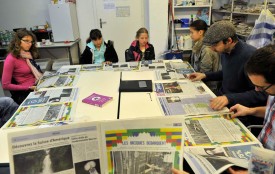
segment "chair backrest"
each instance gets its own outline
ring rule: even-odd
[[[125,52],[125,62],[128,62],[128,55],[129,49],[126,49]]]

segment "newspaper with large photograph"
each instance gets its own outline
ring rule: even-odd
[[[75,174],[90,173],[126,174],[145,173],[153,173],[166,174],[171,173],[171,167],[182,170],[182,145],[182,119],[167,117],[163,117],[159,119],[155,118],[145,119],[108,121],[98,122],[79,123],[56,127],[36,129],[38,130],[23,131],[8,134],[10,162],[11,174],[28,173],[39,173],[43,174],[56,173],[71,173]]]
[[[252,151],[252,147],[257,147],[262,148],[261,144],[256,142],[251,143],[243,143],[231,144],[220,146],[221,145],[215,146],[200,146],[184,147],[184,160],[186,160],[194,172],[197,173],[209,174],[216,173],[221,173],[227,169],[232,166],[237,166],[248,169],[248,164],[251,157]]]
[[[31,126],[50,123],[51,122],[61,122],[72,121],[72,117],[75,109],[76,102],[78,95],[78,88],[62,88],[58,89],[47,90],[41,91],[31,92],[28,96],[23,102],[18,109],[14,114],[7,124],[7,127],[26,126]]]

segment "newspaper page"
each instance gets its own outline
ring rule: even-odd
[[[60,75],[79,75],[81,69],[81,65],[65,65],[67,66],[62,66],[61,68],[57,70],[57,74]]]
[[[76,101],[78,94],[79,88],[60,88],[62,89],[57,89],[45,90],[41,91],[31,92],[28,96],[24,101],[21,106],[40,105],[42,105],[50,103],[55,103],[72,101]]]
[[[250,174],[256,174],[260,173],[269,174],[274,174],[275,158],[275,152],[271,150],[257,147],[252,147],[252,151],[251,160],[249,161],[249,165],[248,170]]]
[[[175,94],[184,95],[188,95],[193,94],[191,95],[204,94],[208,94],[207,87],[204,83],[200,82],[182,81],[172,81],[174,82],[169,81],[165,81],[163,82],[158,82],[154,83],[155,85],[155,92],[156,92],[158,96],[167,96]]]
[[[102,70],[102,64],[84,64],[86,65],[82,65],[81,70],[82,71],[95,71]]]
[[[203,94],[201,95],[174,95],[162,97],[157,97],[157,100],[160,107],[162,111],[163,115],[168,115],[166,116],[173,115],[198,115],[211,114],[229,112],[228,108],[223,108],[222,110],[218,111],[213,110],[210,106],[210,101],[213,97],[209,94]],[[188,93],[192,94],[192,91]]]
[[[165,70],[165,65],[162,60],[158,60],[160,61],[156,60],[155,61],[153,60],[143,60],[145,61],[141,61],[139,69],[141,71],[145,71],[160,70]]]
[[[195,72],[192,66],[187,62],[186,61],[182,62],[177,62],[171,61],[169,62],[165,62],[166,70],[169,71],[173,71],[179,73],[180,73],[186,76],[187,75],[191,73]]]
[[[38,129],[34,130],[20,131],[8,134],[10,166],[11,174],[29,174],[33,173],[40,174],[49,174],[53,173],[64,174],[78,174],[87,173],[100,174],[102,170],[101,166],[100,135],[100,129],[97,123],[77,123],[79,124],[74,124],[56,127]]]
[[[141,62],[137,61],[132,61],[134,62],[128,62],[129,64],[129,68],[130,66],[131,71],[138,71],[139,69],[139,63]]]
[[[195,116],[190,117],[186,117],[184,121],[183,127],[185,131],[184,136],[184,146],[206,146],[219,145],[230,144],[250,142],[258,142],[257,138],[237,119],[229,119],[229,114],[221,114],[219,115],[200,116],[194,117]]]
[[[38,82],[37,88],[38,90],[42,88],[59,87],[63,87],[68,86],[66,87],[71,87],[75,85],[79,77],[80,76],[74,75],[59,75],[57,76],[53,76],[48,78],[42,79]]]
[[[187,76],[181,72],[178,72],[174,70],[156,70],[155,73],[155,80],[183,80],[187,78]]]
[[[73,117],[75,107],[73,107],[73,102],[65,102],[63,103],[51,103],[44,105],[24,106],[22,106],[17,110],[9,121],[7,125],[7,127],[26,126],[37,126],[43,123],[57,122],[72,121],[72,115]]]
[[[103,66],[103,70],[106,71],[130,71],[130,67],[128,62],[117,62],[119,63],[105,64]]]
[[[102,153],[105,154],[104,161],[108,162],[104,165],[109,169],[104,173],[113,174],[118,174],[153,173],[171,173],[171,168],[173,167],[178,169],[182,169],[182,120],[177,117],[156,117],[158,118],[113,121],[102,123],[102,142],[106,142],[106,144],[101,146],[104,148]]]
[[[248,162],[251,156],[251,148],[255,146],[256,147],[261,147],[261,143],[241,143],[239,144],[233,144],[221,146],[197,146],[185,147],[184,150],[184,158],[188,163],[191,167],[194,172],[197,173],[220,173],[225,170],[229,167],[233,165],[240,166],[238,167],[248,168]]]

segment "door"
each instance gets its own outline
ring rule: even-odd
[[[101,30],[104,40],[113,40],[115,48],[119,58],[120,63],[125,61],[125,50],[128,49],[132,41],[135,39],[136,31],[140,28],[145,26],[144,17],[144,0],[97,0],[96,18],[98,26],[96,27]]]

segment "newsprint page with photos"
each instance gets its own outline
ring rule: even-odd
[[[37,173],[42,174],[56,173],[61,174],[80,174],[85,173],[106,174],[171,174],[171,168],[182,169],[183,159],[187,161],[194,171],[199,171],[199,173],[217,173],[231,165],[236,164],[247,164],[242,166],[247,168],[251,146],[262,147],[255,136],[254,137],[238,119],[228,120],[226,115],[211,115],[202,117],[183,117],[175,116],[125,120],[105,121],[98,122],[76,123],[57,127],[45,128],[41,128],[34,130],[24,130],[16,132],[12,132],[8,134],[10,164],[11,174],[33,174]],[[215,163],[216,158],[222,162]],[[227,162],[231,162],[229,166]]]

